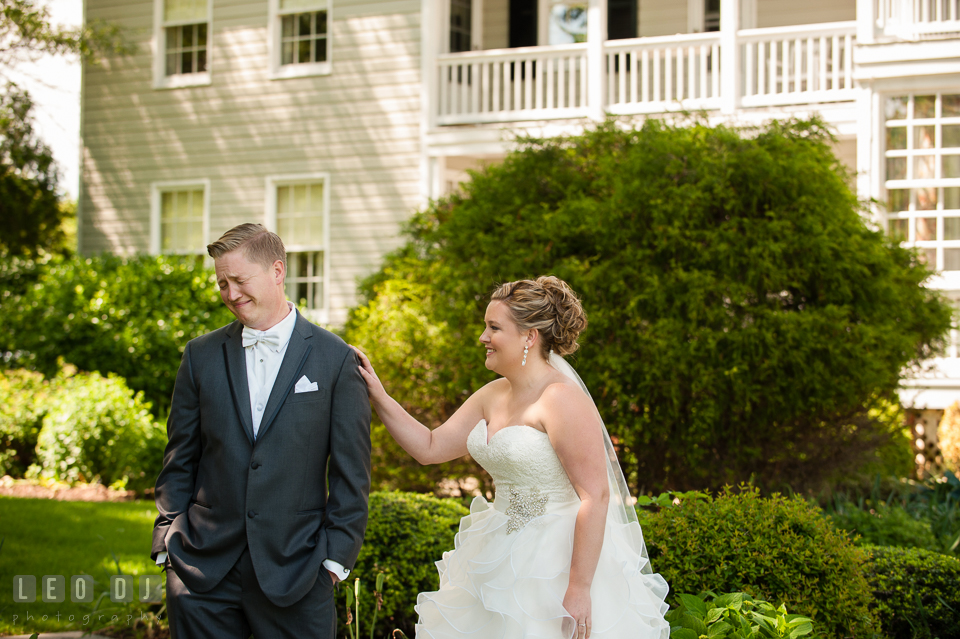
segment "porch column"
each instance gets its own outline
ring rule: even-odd
[[[720,39],[721,61],[720,69],[721,75],[720,89],[721,113],[732,114],[736,111],[740,103],[740,53],[737,35],[740,28],[740,11],[739,0],[720,0]]]
[[[856,0],[857,36],[856,34],[857,44],[871,44],[875,42],[876,32],[877,16],[874,15],[875,0]]]
[[[437,127],[438,89],[438,71],[437,67],[438,43],[437,33],[445,33],[440,30],[438,4],[439,0],[421,0],[421,25],[420,47],[421,63],[420,67],[422,88],[421,92],[420,135],[420,192],[421,206],[425,206],[431,197],[437,197],[434,178],[434,164],[429,157],[428,146],[428,132]]]
[[[589,0],[588,5],[587,28],[587,63],[588,85],[587,105],[589,117],[596,121],[602,121],[605,117],[605,98],[606,76],[604,46],[607,39],[607,0]]]

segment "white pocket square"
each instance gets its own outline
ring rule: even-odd
[[[295,393],[300,393],[318,391],[318,386],[317,382],[310,382],[306,375],[303,375],[297,382],[295,386]]]

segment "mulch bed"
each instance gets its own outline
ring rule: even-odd
[[[0,496],[8,496],[25,498],[50,499],[68,501],[128,501],[140,498],[152,498],[152,494],[148,495],[132,490],[115,490],[100,484],[80,484],[76,485],[60,484],[42,484],[34,480],[14,479],[9,476],[3,476],[0,480]]]

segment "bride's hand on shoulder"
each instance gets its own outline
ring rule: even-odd
[[[563,607],[573,619],[577,631],[570,633],[570,628],[564,628],[564,636],[570,636],[574,639],[589,639],[591,634],[592,620],[590,589],[582,586],[570,585],[567,590],[563,602]]]
[[[362,351],[353,345],[349,345],[352,350],[356,353],[361,363],[359,370],[367,386],[370,397],[375,404],[380,402],[388,396],[369,359]]]

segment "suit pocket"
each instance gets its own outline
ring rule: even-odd
[[[319,389],[316,391],[311,391],[299,393],[292,391],[289,393],[286,399],[285,404],[319,401],[325,398],[325,394],[323,389]]]
[[[325,512],[325,508],[320,508],[316,509],[312,509],[308,510],[300,511],[295,514],[298,516],[306,516],[321,515]]]
[[[191,505],[195,505],[206,509],[211,509],[212,507],[211,505],[204,503],[194,499],[193,498],[190,502]]]

